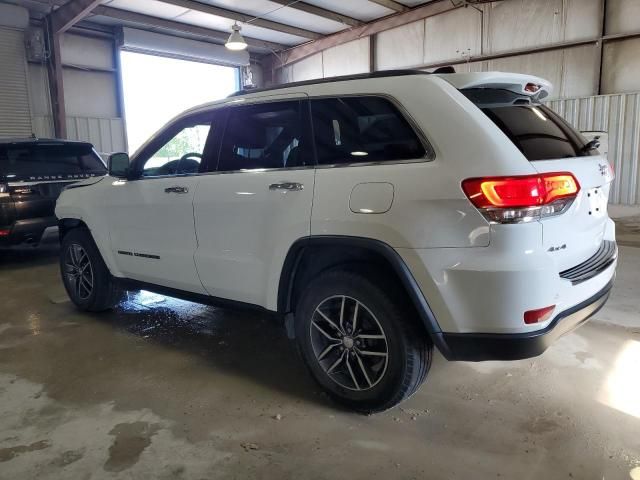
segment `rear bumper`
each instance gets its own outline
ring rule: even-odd
[[[6,236],[0,237],[0,246],[9,246],[27,243],[36,245],[42,240],[45,230],[57,227],[58,223],[55,216],[49,216],[15,221],[10,227],[2,227],[5,228],[10,228],[10,233]]]
[[[540,355],[558,338],[583,324],[605,304],[609,296],[613,283],[613,278],[608,284],[593,296],[581,303],[558,314],[546,328],[526,333],[510,334],[452,333],[433,333],[434,340],[447,360],[468,361],[505,360],[516,360],[534,357]]]

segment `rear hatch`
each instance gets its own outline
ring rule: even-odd
[[[32,142],[16,142],[0,145],[0,183],[4,184],[14,205],[14,220],[20,220],[54,216],[55,202],[65,186],[78,180],[106,174],[106,167],[93,148],[91,144],[78,142],[57,142],[36,141]]]
[[[608,216],[607,207],[610,184],[613,179],[613,173],[607,160],[598,151],[596,142],[590,143],[578,132],[557,114],[539,102],[537,96],[501,88],[497,85],[492,88],[474,87],[460,90],[471,100],[495,123],[540,173],[570,172],[579,183],[580,189],[572,205],[564,213],[539,220],[543,226],[543,241],[545,249],[552,253],[560,271],[567,270],[588,259],[602,247]]]

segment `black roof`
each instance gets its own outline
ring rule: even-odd
[[[73,140],[59,139],[37,138],[33,137],[21,138],[0,138],[0,145],[65,145],[69,144],[76,145],[91,145],[91,142]]]
[[[259,92],[265,92],[293,87],[337,82],[364,79],[380,78],[415,75],[430,75],[430,72],[414,69],[399,69],[395,70],[390,70],[351,75],[339,76],[303,81],[287,83],[264,88],[240,90],[228,96],[233,97]],[[451,73],[449,72],[441,72],[437,71],[433,73]]]

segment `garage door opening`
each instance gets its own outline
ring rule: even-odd
[[[121,55],[122,72],[128,143],[129,153],[135,152],[145,141],[174,116],[187,109],[200,104],[224,98],[238,89],[238,76],[236,68],[123,51]]]

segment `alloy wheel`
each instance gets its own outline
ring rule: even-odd
[[[94,275],[93,270],[89,256],[85,249],[79,244],[73,243],[68,246],[65,256],[65,274],[69,286],[79,300],[87,300],[93,292],[94,284]]]
[[[366,391],[376,386],[383,378],[387,368],[389,352],[385,332],[376,317],[366,305],[354,298],[342,295],[328,297],[318,305],[313,314],[309,329],[311,343],[317,362],[331,380],[347,390]]]

